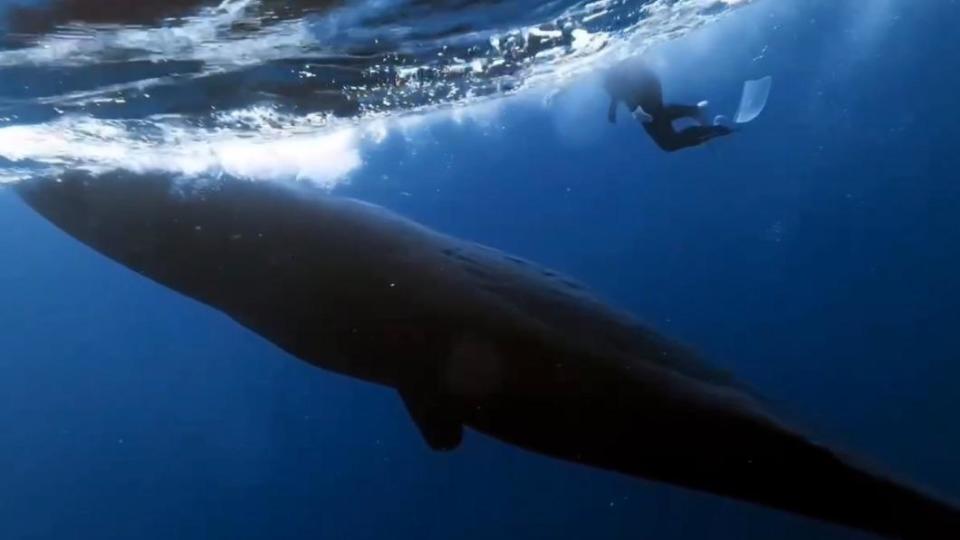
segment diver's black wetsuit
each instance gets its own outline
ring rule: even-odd
[[[721,125],[709,125],[703,117],[703,111],[700,107],[693,105],[664,104],[660,80],[654,72],[639,59],[629,59],[616,66],[608,73],[605,83],[606,88],[611,97],[611,101],[608,115],[611,122],[615,122],[618,105],[622,101],[629,110],[642,117],[644,112],[650,117],[642,121],[645,130],[660,148],[669,152],[699,145],[719,136],[727,135],[733,132],[731,128]],[[682,118],[690,118],[698,121],[702,125],[692,126],[677,132],[672,123]]]

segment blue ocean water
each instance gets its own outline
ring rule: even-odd
[[[40,79],[36,58],[5,64],[0,156],[12,182],[36,169],[179,165],[176,174],[298,175],[344,194],[376,202],[438,230],[500,248],[564,271],[666,334],[692,345],[713,363],[733,370],[807,430],[900,476],[949,496],[960,497],[960,356],[960,248],[960,163],[953,106],[960,86],[959,2],[945,1],[766,0],[739,9],[654,47],[668,95],[693,101],[706,97],[721,111],[734,108],[742,80],[770,74],[776,83],[765,113],[739,133],[693,150],[662,154],[633,122],[606,123],[607,98],[588,68],[554,83],[507,95],[502,86],[487,90],[494,97],[470,108],[452,99],[459,121],[416,109],[378,108],[387,119],[357,140],[334,140],[316,164],[298,161],[280,145],[242,161],[225,150],[213,166],[193,154],[150,154],[166,138],[132,135],[131,127],[57,119],[65,103],[41,103],[18,76]],[[868,538],[854,532],[761,508],[545,458],[468,431],[462,448],[442,455],[428,451],[395,393],[318,370],[285,354],[223,315],[141,277],[73,240],[33,213],[8,189],[0,189],[0,427],[0,538],[25,538]],[[149,118],[151,114],[198,114],[192,107],[171,107],[139,88],[140,102],[93,111],[93,119]],[[197,116],[181,121],[173,148],[189,147],[211,120]],[[135,155],[91,152],[117,141],[150,141]],[[298,119],[315,112],[278,94],[270,94]],[[310,121],[277,120],[277,130],[316,128]],[[122,69],[158,69],[151,58],[130,60]],[[545,74],[570,68],[570,60],[542,64]],[[197,100],[196,87],[174,88],[188,101]],[[260,127],[236,140],[277,135]],[[243,77],[267,77],[260,66]]]

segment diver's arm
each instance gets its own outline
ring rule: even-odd
[[[617,110],[619,103],[616,98],[611,98],[611,99],[608,111],[608,119],[610,123],[615,123],[616,121]]]

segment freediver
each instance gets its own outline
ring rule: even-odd
[[[659,77],[642,59],[636,57],[628,59],[613,67],[605,76],[605,87],[611,98],[608,114],[609,121],[615,124],[618,106],[622,102],[630,110],[656,144],[665,151],[672,152],[685,148],[697,146],[715,138],[733,133],[733,129],[721,123],[722,117],[718,116],[712,124],[706,117],[707,101],[702,101],[696,105],[672,104],[664,104],[662,87]],[[674,126],[674,121],[687,118],[697,121],[698,125],[690,126],[678,131]]]

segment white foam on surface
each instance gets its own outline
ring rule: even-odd
[[[13,163],[13,167],[0,169],[0,183],[20,180],[31,166],[43,172],[51,168],[83,170],[98,173],[121,169],[136,172],[167,172],[182,175],[229,175],[244,178],[274,180],[295,178],[331,187],[362,165],[361,147],[364,142],[378,142],[377,138],[352,125],[319,127],[327,122],[322,117],[290,124],[287,118],[252,108],[248,111],[237,111],[224,116],[223,125],[245,125],[245,129],[217,127],[201,128],[184,125],[176,118],[129,121],[103,120],[80,116],[64,117],[49,123],[0,127],[0,157]]]
[[[123,58],[127,60],[164,61],[177,60],[196,60],[211,65],[244,65],[263,62],[297,53],[315,41],[304,21],[294,21],[278,23],[241,37],[231,34],[229,28],[242,19],[247,9],[258,0],[226,0],[215,8],[205,8],[180,23],[170,23],[155,27],[133,27],[114,25],[78,25],[68,26],[40,38],[32,46],[0,52],[0,66],[39,65],[80,66],[102,62],[104,58]]]
[[[44,123],[0,126],[0,182],[16,181],[29,174],[78,169],[96,173],[117,170],[164,172],[182,175],[225,175],[261,179],[301,179],[332,188],[363,165],[363,147],[381,143],[392,131],[407,135],[436,119],[490,125],[505,97],[514,93],[507,91],[480,99],[467,98],[418,108],[374,113],[348,120],[336,119],[320,114],[282,115],[269,106],[252,106],[213,114],[213,121],[176,115],[154,116],[137,119],[99,119],[73,112]],[[204,73],[320,51],[323,34],[304,19],[268,25],[239,37],[229,33],[230,26],[241,20],[258,0],[224,0],[218,7],[205,9],[194,16],[158,27],[79,26],[40,38],[31,48],[0,51],[0,66],[37,65],[78,66],[97,63],[110,56],[150,60],[198,60],[206,66]],[[634,26],[615,33],[572,28],[570,45],[550,47],[537,54],[521,76],[524,89],[533,93],[565,86],[569,81],[656,43],[683,35],[719,17],[724,11],[711,8],[719,3],[729,6],[745,4],[750,0],[658,0],[642,6],[643,16]],[[146,89],[167,80],[161,77],[36,99],[41,104],[89,103],[110,98],[120,88]],[[489,41],[500,49],[524,39],[556,40],[563,32],[532,26],[490,35]],[[576,20],[602,16],[612,9],[612,0],[577,3],[565,16]],[[479,72],[496,66],[495,58],[456,63],[450,68]],[[356,7],[351,12],[334,12],[326,29],[334,32]],[[369,0],[361,6],[379,5],[388,0]]]

